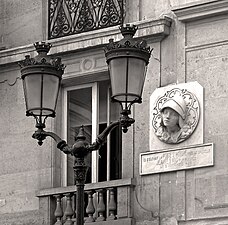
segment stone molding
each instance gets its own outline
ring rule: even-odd
[[[186,22],[193,21],[219,15],[227,15],[228,11],[228,1],[226,0],[213,0],[209,1],[207,1],[203,0],[199,1],[177,7],[173,7],[172,10],[176,15],[179,21]]]
[[[50,54],[62,54],[67,53],[73,51],[83,51],[87,48],[98,48],[103,46],[108,43],[109,39],[112,38],[116,41],[120,40],[122,37],[118,28],[118,26],[108,28],[84,33],[51,40],[47,41],[53,45],[50,51]],[[133,23],[138,26],[138,30],[135,36],[139,38],[144,37],[149,43],[161,41],[164,38],[169,35],[171,23],[171,18],[166,17],[156,20],[146,20]],[[31,43],[30,45],[22,46],[5,50],[0,51],[0,65],[17,62],[24,59],[25,55],[31,55],[32,58],[36,55],[34,46]]]
[[[85,184],[85,191],[87,190],[91,190],[107,188],[114,187],[124,187],[128,186],[132,187],[136,185],[136,180],[133,178],[126,178],[122,179],[115,180],[109,181],[107,181],[95,183],[91,183]],[[43,189],[36,192],[36,196],[39,197],[43,197],[53,195],[62,194],[71,192],[75,192],[75,185],[72,186],[60,187],[55,188]]]

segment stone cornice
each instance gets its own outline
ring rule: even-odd
[[[228,1],[226,0],[212,0],[210,1],[202,0],[200,1],[199,1],[184,5],[177,7],[172,8],[172,10],[176,15],[179,21],[186,22],[202,19],[218,15],[227,15],[228,11]]]
[[[78,34],[66,37],[51,40],[47,41],[53,45],[51,49],[50,54],[62,54],[73,51],[81,51],[87,48],[93,48],[103,46],[108,43],[109,39],[112,38],[116,41],[120,40],[122,37],[119,30],[118,26],[114,26],[116,27],[112,27],[104,29],[88,32],[82,34]],[[138,30],[135,37],[142,37],[147,39],[149,43],[161,41],[165,37],[169,34],[171,23],[171,19],[165,17],[158,20],[146,20],[134,23],[134,24],[138,26]],[[0,51],[0,65],[17,62],[24,59],[25,55],[31,55],[32,58],[36,55],[34,46],[32,45],[22,46],[15,48]]]

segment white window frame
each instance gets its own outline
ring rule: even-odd
[[[68,92],[71,91],[86,88],[92,88],[92,142],[94,142],[95,141],[99,131],[99,82],[94,82],[92,83],[84,84],[75,86],[67,87],[63,88],[63,97],[62,95],[63,101],[63,110],[62,119],[63,123],[62,136],[64,140],[68,139],[67,135],[68,129]],[[92,171],[91,178],[91,182],[94,183],[98,182],[98,168],[99,156],[98,151],[93,151],[92,154],[92,163],[91,167]],[[62,165],[62,186],[67,186],[67,155],[63,153],[61,161]],[[110,179],[110,138],[108,135],[107,142],[107,181],[111,180]],[[111,123],[110,122],[110,91],[108,91],[107,98],[107,124]]]

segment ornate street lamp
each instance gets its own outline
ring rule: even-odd
[[[141,98],[146,72],[146,68],[148,64],[151,52],[145,41],[136,41],[133,37],[137,29],[135,25],[126,24],[120,27],[121,32],[124,38],[118,42],[114,42],[112,38],[105,49],[105,53],[110,75],[112,91],[112,100],[120,103],[122,108],[121,116],[119,120],[110,124],[97,138],[93,144],[88,144],[85,140],[84,130],[81,126],[79,133],[73,146],[70,146],[55,133],[45,131],[45,122],[48,117],[55,117],[55,111],[61,79],[65,68],[60,58],[53,59],[47,54],[51,47],[50,43],[38,42],[34,44],[38,54],[34,59],[27,55],[24,60],[19,63],[21,67],[21,75],[23,82],[27,116],[33,116],[36,120],[36,125],[37,129],[33,135],[33,138],[37,139],[39,145],[42,145],[44,139],[49,136],[53,138],[57,143],[57,147],[66,154],[72,154],[75,158],[74,170],[77,190],[76,209],[76,224],[80,225],[84,224],[84,187],[87,168],[84,161],[85,156],[94,150],[98,150],[105,141],[107,136],[113,128],[120,126],[123,128],[123,132],[127,132],[127,128],[134,122],[134,119],[129,117],[132,103],[141,103]]]
[[[49,56],[47,54],[51,48],[51,44],[43,42],[36,42],[34,45],[38,54],[35,58],[30,58],[30,55],[25,56],[25,60],[19,63],[21,67],[21,77],[23,81],[24,92],[26,105],[26,116],[33,116],[36,120],[36,128],[45,128],[45,121],[47,117],[55,117],[55,112],[59,90],[60,88],[60,84],[64,70],[64,66],[61,62],[60,58],[53,59]]]
[[[114,42],[113,39],[110,39],[105,51],[106,60],[109,67],[109,71],[110,75],[112,92],[112,101],[118,102],[121,104],[122,112],[121,111],[122,117],[121,119],[122,121],[123,132],[127,132],[127,128],[131,123],[135,123],[133,119],[128,118],[128,116],[131,112],[131,105],[135,103],[141,103],[142,101],[141,97],[146,73],[146,69],[148,64],[151,53],[150,47],[147,47],[146,41],[136,41],[133,37],[138,28],[134,25],[126,24],[120,27],[121,32],[124,38],[118,42]]]

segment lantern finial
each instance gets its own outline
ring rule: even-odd
[[[135,34],[138,28],[136,25],[130,24],[125,24],[119,27],[119,28],[121,32],[121,34],[125,37],[123,38],[129,37],[133,37]]]
[[[34,43],[34,48],[35,46],[36,50],[38,53],[43,52],[48,53],[50,49],[52,46],[50,43],[48,43],[41,41],[43,42],[38,42]]]

